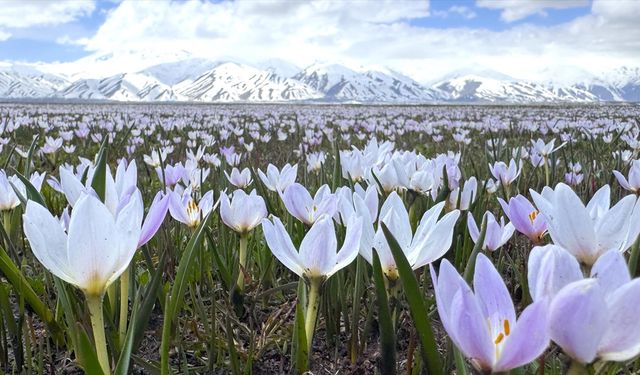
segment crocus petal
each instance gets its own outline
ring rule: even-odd
[[[569,283],[583,279],[582,271],[576,258],[558,245],[550,245],[534,247],[529,255],[528,264],[528,283],[531,296],[534,301],[539,301],[546,298],[549,300],[560,290]]]
[[[490,324],[495,335],[501,331],[505,320],[515,324],[516,320],[515,310],[510,295],[502,278],[489,259],[484,254],[480,253],[477,257],[473,281],[474,285],[474,290],[485,318]]]
[[[68,238],[68,262],[74,279],[80,288],[91,294],[101,294],[106,289],[108,280],[118,276],[114,273],[121,268],[120,257],[121,240],[119,236],[119,229],[116,225],[113,215],[101,201],[91,195],[84,194],[77,201],[71,215]]]
[[[596,218],[601,216],[609,209],[610,205],[610,189],[609,185],[604,185],[597,191],[588,203],[586,207],[589,213],[592,218]]]
[[[317,220],[303,239],[300,245],[299,255],[301,260],[309,271],[310,275],[317,276],[326,275],[333,267],[336,263],[336,258],[337,242],[334,229],[333,221],[329,216],[324,216]]]
[[[620,362],[629,360],[640,354],[640,321],[638,318],[638,306],[640,306],[640,279],[636,279],[621,287],[609,297],[608,303],[609,307],[608,326],[600,343],[598,353],[601,358],[606,361],[615,361]]]
[[[596,241],[596,237],[593,227],[593,223],[588,211],[582,203],[580,199],[569,186],[561,183],[557,187],[554,196],[554,205],[551,212],[545,211],[540,207],[547,220],[549,232],[554,242],[568,250],[584,263],[592,264],[597,256]]]
[[[511,334],[506,337],[502,352],[493,372],[506,372],[514,368],[520,367],[531,362],[541,355],[548,346],[550,341],[548,331],[548,310],[547,305],[543,300],[530,305],[524,310],[513,328]]]
[[[168,204],[169,211],[172,217],[176,220],[184,224],[189,224],[190,220],[186,211],[185,205],[183,204],[182,199],[178,193],[174,192],[170,192],[168,196],[169,203]]]
[[[629,220],[634,208],[636,200],[635,196],[630,195],[625,197],[610,209],[603,214],[597,221],[595,227],[597,238],[597,246],[601,253],[608,250],[615,249],[619,251],[625,250],[630,244],[626,244],[629,225]]]
[[[299,276],[302,277],[304,273],[304,269],[302,265],[298,254],[287,232],[279,218],[273,218],[273,224],[267,219],[262,220],[262,227],[267,244],[276,258],[284,265]]]
[[[611,250],[600,256],[591,269],[591,278],[597,278],[601,287],[602,287],[606,296],[614,292],[621,286],[631,281],[631,279],[626,262],[623,256],[619,251]]]
[[[599,343],[604,335],[608,324],[608,315],[603,291],[596,279],[586,279],[569,284],[557,293],[550,306],[549,319],[551,339],[562,348],[566,354],[581,363],[590,363],[595,359]]]
[[[153,202],[149,208],[148,212],[141,229],[141,234],[138,243],[138,247],[145,245],[157,232],[165,218],[169,208],[169,203],[170,195],[163,195],[162,192],[158,192]]]
[[[412,268],[416,269],[433,262],[439,259],[450,249],[453,237],[453,232],[457,221],[460,215],[460,211],[455,210],[446,214],[437,222],[428,236],[424,238],[422,242],[416,245],[416,257],[412,264]]]
[[[344,241],[342,246],[338,252],[336,258],[336,263],[331,271],[326,275],[329,277],[339,270],[347,266],[357,257],[360,239],[362,234],[362,218],[354,218],[348,223]]]
[[[627,180],[619,171],[615,170],[614,169],[613,173],[617,180],[620,185],[626,190],[632,191],[636,190],[627,182]]]
[[[60,173],[60,184],[69,204],[73,207],[83,191],[85,190],[85,187],[75,175],[70,171],[62,167],[59,169]]]
[[[44,207],[33,201],[28,201],[23,220],[23,227],[33,253],[38,260],[51,272],[60,279],[72,284],[76,284],[72,276],[67,259],[67,236],[53,215]]]
[[[492,339],[489,334],[482,310],[474,294],[468,289],[459,289],[454,297],[450,307],[451,319],[451,326],[460,333],[456,335],[459,347],[466,357],[470,358],[474,364],[482,370],[489,370],[493,367],[495,360],[495,346]]]

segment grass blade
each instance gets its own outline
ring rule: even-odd
[[[391,250],[393,256],[396,263],[402,284],[409,306],[411,315],[421,343],[421,352],[427,369],[429,374],[442,374],[442,368],[440,358],[424,300],[421,294],[417,280],[413,271],[400,246],[385,224],[381,222],[381,226]]]

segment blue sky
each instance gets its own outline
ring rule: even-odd
[[[598,72],[624,65],[637,65],[640,60],[640,0],[351,0],[347,1],[319,0],[301,1],[283,0],[203,1],[139,0],[107,1],[77,0],[55,1],[29,0],[3,0],[0,12],[0,61],[27,62],[72,62],[87,56],[114,55],[124,57],[117,62],[134,67],[144,66],[144,60],[163,61],[169,56],[183,56],[182,51],[212,59],[232,59],[252,63],[273,59],[281,59],[302,67],[315,62],[336,62],[351,66],[382,66],[394,69],[424,81],[436,78],[451,70],[470,69],[494,69],[515,77],[533,79],[550,70]]]

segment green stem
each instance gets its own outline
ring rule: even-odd
[[[240,293],[244,293],[244,274],[246,266],[247,256],[248,234],[243,234],[240,236],[239,251],[239,257],[240,271],[238,277],[237,284],[237,288]]]
[[[7,210],[3,211],[3,224],[6,234],[7,232],[7,237],[11,238],[11,227],[12,211],[10,210]]]
[[[588,375],[591,373],[590,372],[586,366],[578,362],[574,361],[572,361],[570,366],[568,370],[567,371],[567,375]]]
[[[124,345],[126,335],[128,318],[128,306],[129,294],[130,272],[129,266],[122,274],[120,278],[120,305],[118,333],[119,341],[120,345]]]
[[[545,156],[543,159],[545,171],[545,185],[548,186],[549,186],[550,182],[550,172],[547,158]]]
[[[631,254],[629,259],[629,263],[628,265],[630,274],[633,279],[636,276],[637,272],[638,263],[640,256],[640,237],[638,237],[638,238],[635,242],[631,250]]]
[[[103,300],[103,295],[86,295],[86,299],[89,310],[97,354],[99,362],[104,374],[110,374],[110,368],[106,342],[104,325],[102,304]]]
[[[310,279],[309,285],[309,289],[307,298],[308,302],[305,317],[305,332],[307,336],[308,352],[311,353],[311,350],[313,339],[316,321],[319,305],[319,296],[320,288],[322,283],[322,279],[316,277]]]

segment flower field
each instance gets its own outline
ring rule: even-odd
[[[0,104],[0,208],[4,220],[0,234],[0,368],[4,373],[293,374],[473,374],[630,374],[640,372],[640,280],[640,202],[640,105],[469,106],[229,105]]]

